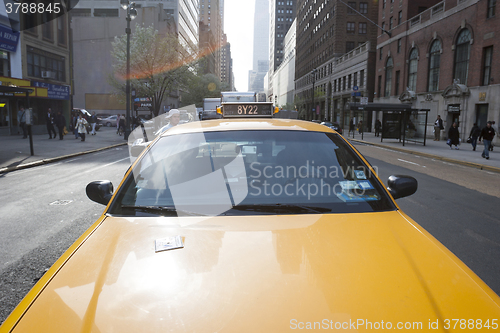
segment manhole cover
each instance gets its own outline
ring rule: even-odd
[[[72,202],[72,200],[58,200],[56,201],[55,201],[49,204],[50,205],[66,205]]]

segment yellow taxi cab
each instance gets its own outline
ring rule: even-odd
[[[237,118],[239,105],[232,105],[223,119],[189,123],[171,128],[149,145],[132,166],[115,192],[110,181],[91,182],[86,188],[89,198],[106,206],[104,213],[68,250],[39,281],[3,324],[0,332],[285,332],[296,330],[337,330],[370,331],[381,329],[462,332],[466,330],[499,331],[500,299],[480,278],[425,230],[399,209],[394,199],[413,194],[417,189],[417,180],[407,176],[390,176],[387,189],[367,161],[340,135],[328,127],[306,121],[268,118],[270,109],[252,106],[251,117]]]

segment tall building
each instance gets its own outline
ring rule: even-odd
[[[361,70],[366,75],[372,55],[367,54],[375,51],[378,28],[369,21],[376,21],[378,17],[378,7],[376,1],[360,0],[350,0],[346,3],[335,0],[297,0],[296,10],[297,14],[297,32],[295,82],[297,106],[302,113],[302,117],[309,119],[328,119],[335,118],[333,111],[337,108],[343,118],[344,99],[335,107],[332,95],[335,91],[334,75],[341,75],[341,81],[336,83],[343,93],[350,94],[354,79],[361,76]],[[362,59],[364,69],[351,72],[349,67],[345,67],[343,55],[350,54],[349,59],[354,55],[367,52],[366,57]],[[361,91],[361,95],[368,94],[368,91]],[[364,75],[363,82],[368,78]],[[367,81],[365,87],[370,87]]]
[[[212,32],[208,25],[200,21],[199,24],[199,30],[200,34],[199,39],[200,40],[199,47],[201,55],[203,56],[201,60],[201,69],[202,73],[207,74],[212,74],[216,75],[217,71],[217,66],[216,66],[218,47],[219,43],[217,43],[216,37]]]
[[[255,3],[253,49],[253,69],[249,71],[249,77],[248,90],[253,91],[260,92],[264,91],[264,78],[269,68],[269,4],[268,0],[256,0]]]
[[[272,83],[273,91],[270,99],[278,106],[293,105],[294,99],[295,56],[296,48],[296,20],[294,20],[284,39],[283,46],[284,51],[282,55],[283,59],[281,63],[272,74],[269,79]],[[270,69],[269,74],[273,71]]]
[[[214,74],[221,79],[221,50],[220,50],[222,39],[222,21],[221,10],[220,6],[221,4],[219,0],[199,0],[200,15],[199,19],[202,23],[206,24],[209,30],[212,33],[217,44],[215,55],[216,66],[216,70]]]
[[[174,26],[175,30],[178,34],[180,42],[185,45],[197,46],[199,42],[198,5],[199,0],[183,0],[163,1],[135,0],[136,8],[157,6],[160,2],[163,6],[163,10],[162,17],[166,16],[169,23]],[[80,0],[76,6],[71,12],[73,16],[113,17],[121,17],[124,21],[126,15],[125,10],[121,9],[119,1],[85,0]]]
[[[226,34],[223,34],[221,53],[221,82],[225,82],[228,86],[231,91],[233,90],[233,85],[232,65],[231,52],[230,43],[227,42],[227,38]]]
[[[379,33],[377,44],[375,101],[379,103],[410,103],[414,109],[430,109],[428,123],[422,122],[416,123],[418,135],[422,135],[426,127],[428,136],[433,137],[433,122],[439,114],[444,122],[445,130],[441,133],[444,139],[453,123],[457,122],[462,141],[466,140],[474,123],[481,127],[485,126],[487,121],[494,121],[500,124],[500,86],[497,81],[500,76],[500,67],[496,65],[499,58],[500,40],[497,35],[500,30],[500,19],[496,7],[497,1],[465,0],[423,1],[403,0],[394,2],[390,0],[379,3],[379,21],[392,35]],[[500,142],[496,135],[496,145]]]
[[[297,0],[270,0],[270,40],[269,56],[271,74],[281,64],[285,56],[284,51],[284,39],[295,18],[295,5]]]

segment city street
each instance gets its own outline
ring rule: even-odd
[[[0,320],[1,323],[43,274],[58,258],[99,216],[105,207],[88,199],[84,190],[88,183],[95,180],[111,180],[116,188],[129,166],[128,153],[125,146],[73,158],[55,163],[0,175],[0,183],[3,189],[0,193],[1,206],[0,233]]]

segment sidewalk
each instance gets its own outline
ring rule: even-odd
[[[124,137],[116,134],[116,127],[103,127],[93,135],[86,135],[86,140],[83,142],[75,137],[71,132],[65,135],[63,140],[59,140],[59,137],[51,139],[48,138],[48,134],[40,135],[33,135],[33,144],[34,156],[30,156],[30,145],[29,138],[22,140],[22,135],[4,136],[0,136],[0,174],[11,171],[33,166],[49,163],[59,159],[75,156],[112,147],[126,144]]]
[[[405,146],[396,139],[384,139],[382,143],[380,137],[375,137],[374,133],[364,133],[362,141],[361,135],[356,132],[354,136],[350,132],[349,140],[354,143],[359,142],[417,155],[445,161],[500,173],[500,146],[495,146],[493,151],[489,152],[490,157],[489,161],[481,157],[481,155],[484,148],[481,142],[477,144],[476,151],[472,151],[472,145],[464,142],[459,146],[459,150],[455,149],[454,145],[452,150],[446,143],[447,140],[435,141],[431,138],[426,140],[426,145],[410,142],[406,142]]]

